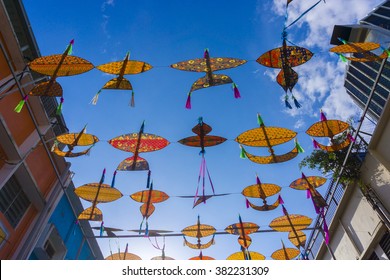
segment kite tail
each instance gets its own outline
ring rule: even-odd
[[[233,85],[234,96],[237,100],[237,98],[241,98],[241,96],[237,86],[234,82]]]
[[[286,108],[292,109],[292,107],[288,100],[288,96],[286,93],[285,98],[285,104]]]
[[[191,92],[189,92],[188,95],[185,107],[187,109],[191,109]]]
[[[134,92],[132,89],[131,100],[130,105],[131,107],[135,107],[135,105]]]
[[[92,99],[90,103],[93,105],[96,105],[100,94],[101,92],[101,88],[95,95]]]
[[[64,99],[62,96],[60,99],[60,103],[57,107],[56,111],[56,115],[60,115],[61,114],[63,105]]]
[[[296,108],[301,108],[302,106],[297,100],[293,94],[292,97],[294,104]]]
[[[25,95],[22,100],[18,103],[14,110],[16,113],[20,113],[24,105],[28,99],[28,95]]]

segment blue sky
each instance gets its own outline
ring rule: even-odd
[[[87,132],[98,136],[101,141],[91,150],[92,155],[71,159],[75,187],[99,180],[103,168],[107,168],[106,183],[111,183],[112,174],[119,163],[131,155],[108,145],[107,140],[126,133],[137,132],[145,119],[145,132],[160,135],[172,143],[158,152],[140,154],[149,162],[155,189],[164,191],[172,197],[166,201],[156,205],[156,211],[149,219],[149,229],[181,231],[185,227],[196,223],[198,213],[203,223],[209,224],[220,230],[237,221],[239,213],[244,220],[256,223],[264,230],[274,218],[282,215],[281,208],[268,212],[259,212],[245,207],[245,199],[240,193],[244,187],[255,183],[255,173],[264,182],[277,184],[282,187],[282,195],[289,213],[303,214],[315,219],[315,213],[305,193],[287,188],[290,183],[302,175],[297,164],[312,151],[311,138],[304,133],[310,125],[319,120],[319,111],[322,107],[330,118],[359,118],[359,112],[346,95],[343,86],[344,65],[335,56],[328,53],[330,36],[334,24],[354,24],[381,1],[343,1],[331,0],[321,3],[289,31],[289,39],[296,44],[310,49],[315,55],[307,64],[294,68],[300,79],[293,92],[303,106],[299,109],[288,110],[284,107],[283,90],[275,81],[275,72],[254,62],[259,56],[270,49],[280,46],[285,1],[176,1],[128,1],[118,0],[96,1],[61,1],[23,0],[25,7],[42,56],[62,53],[71,38],[75,40],[73,55],[82,57],[97,65],[120,60],[130,51],[131,59],[148,62],[155,68],[142,74],[126,76],[134,87],[136,108],[129,107],[130,93],[126,91],[102,91],[96,106],[90,104],[91,99],[112,76],[95,69],[81,75],[57,79],[63,88],[65,100],[63,113],[70,132],[78,132],[87,124]],[[257,127],[256,113],[261,114],[266,125],[285,127],[298,132],[298,139],[306,152],[289,162],[263,166],[241,159],[238,144],[233,140],[242,132]],[[232,88],[227,85],[196,91],[192,94],[192,110],[185,109],[187,94],[193,82],[201,77],[202,73],[178,71],[169,67],[173,63],[203,56],[204,48],[209,48],[211,57],[232,57],[249,60],[243,66],[217,72],[229,75],[238,86],[242,97],[234,100]],[[180,145],[177,141],[192,134],[191,130],[200,115],[213,129],[211,134],[225,137],[229,140],[218,146],[206,148],[206,160],[217,193],[234,193],[228,196],[211,198],[206,204],[192,209],[192,200],[179,198],[174,196],[195,194],[201,157],[198,149]],[[98,206],[103,212],[105,226],[125,229],[138,229],[142,219],[139,209],[140,205],[129,198],[132,193],[145,189],[147,172],[118,172],[116,186],[125,196],[118,201]],[[129,252],[139,255],[143,259],[149,259],[160,254],[145,237],[129,239],[99,240],[104,257],[109,255],[110,247],[116,252],[118,245],[123,249],[129,242]],[[281,248],[280,239],[291,247],[286,233],[262,233],[253,235],[250,250],[260,252],[269,259],[273,251]],[[203,251],[204,255],[222,259],[239,250],[236,235],[217,235],[215,245]],[[166,237],[166,254],[176,259],[188,259],[199,252],[183,246],[182,237]],[[294,1],[290,4],[289,15],[291,20],[317,1]],[[292,142],[275,148],[277,153],[286,152],[294,147]],[[318,174],[309,170],[303,170],[306,175]],[[261,149],[250,149],[255,153],[264,154]],[[324,185],[319,190],[322,194],[327,190]],[[211,188],[207,184],[206,192],[211,194]],[[159,246],[164,242],[158,238]]]

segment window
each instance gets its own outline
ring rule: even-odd
[[[16,179],[14,174],[3,187],[0,191],[0,209],[12,227],[16,227],[30,205],[31,203],[27,196],[23,191],[20,185]]]

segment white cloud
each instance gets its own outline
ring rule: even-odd
[[[318,115],[319,108],[322,108],[329,118],[336,118],[345,120],[353,116],[358,116],[361,111],[347,94],[344,87],[345,63],[340,62],[335,55],[328,52],[330,39],[334,25],[345,24],[355,24],[375,7],[380,4],[383,0],[371,0],[359,1],[358,5],[355,0],[327,0],[326,4],[322,2],[307,14],[298,22],[289,29],[289,36],[299,32],[305,32],[306,35],[302,42],[295,42],[300,46],[308,48],[319,48],[323,51],[316,53],[311,60],[304,64],[293,69],[299,74],[299,80],[293,91],[294,96],[298,99],[302,106],[300,109],[285,110],[286,113],[295,116],[302,116],[307,115],[314,116]],[[288,22],[291,22],[297,18],[310,7],[317,2],[317,0],[305,1],[299,1],[295,0],[289,6],[288,11],[289,17]],[[284,16],[286,1],[274,0],[272,10],[280,16]],[[274,71],[266,70],[264,75],[269,76],[275,83]],[[298,119],[296,125],[301,125]]]
[[[302,119],[298,119],[295,124],[294,127],[294,129],[299,129],[305,126],[306,125],[305,121],[301,118]]]
[[[102,3],[101,10],[102,11],[104,12],[107,6],[112,6],[113,8],[114,4],[114,0],[106,0]]]

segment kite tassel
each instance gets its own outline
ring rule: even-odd
[[[325,238],[325,242],[328,246],[329,243],[330,235],[329,236],[329,231],[325,218],[323,219],[324,223],[323,221],[324,230]]]
[[[104,230],[104,222],[102,221],[100,228],[100,237],[103,236]]]
[[[298,142],[296,138],[295,141],[295,146],[299,154],[300,153],[304,153],[304,149],[302,147]]]
[[[246,197],[246,208],[249,208],[250,206],[249,201]]]
[[[188,95],[185,107],[187,109],[191,109],[191,91]]]
[[[234,98],[238,99],[236,98],[241,98],[241,96],[237,86],[234,82],[233,84]]]
[[[309,189],[306,190],[306,195],[307,199],[310,199],[311,198],[311,194]]]
[[[143,226],[144,219],[143,219],[140,224],[139,230],[139,234],[141,234],[142,230],[142,226]]]
[[[302,106],[297,100],[293,94],[292,97],[294,104],[296,108],[301,108]]]
[[[67,55],[72,55],[73,51],[73,49],[74,39],[72,39],[69,44],[67,50],[68,48]]]
[[[348,61],[347,58],[342,54],[340,53],[338,54],[340,59],[341,59],[342,62],[346,63]]]
[[[240,144],[241,153],[240,154],[240,158],[245,159],[246,158],[246,154],[244,149]]]
[[[355,138],[353,138],[353,136],[349,133],[347,133],[347,137],[351,142],[355,142]]]
[[[146,220],[145,234],[145,236],[149,236],[148,222]]]
[[[318,142],[314,139],[312,140],[313,144],[313,145],[315,149],[319,149],[320,147]]]
[[[148,174],[146,188],[148,189],[150,186],[150,182],[151,172],[152,171],[148,170]]]
[[[62,112],[62,108],[64,100],[64,99],[62,96],[60,99],[60,103],[57,107],[56,111],[56,115],[60,115]]]
[[[320,112],[320,117],[321,121],[327,121],[327,119],[325,115],[321,109]]]
[[[99,96],[101,92],[101,90],[99,90],[92,99],[91,102],[92,105],[96,105],[98,101]]]
[[[390,56],[390,50],[386,48],[381,46],[381,49],[388,55],[386,56]]]
[[[114,188],[115,182],[117,172],[115,169],[113,176],[112,183],[111,184],[111,188]]]
[[[282,204],[280,205],[284,204],[284,202],[281,196],[282,195],[278,195],[278,200],[279,204]]]
[[[259,113],[257,113],[257,121],[259,126],[264,125],[264,123]]]
[[[28,95],[25,95],[22,100],[18,103],[14,110],[16,113],[20,113],[24,105],[28,99]]]
[[[204,58],[208,58],[209,56],[209,50],[207,47],[204,51]]]
[[[134,91],[132,91],[131,98],[130,106],[133,107],[135,107],[135,104]]]
[[[285,100],[285,104],[286,108],[292,109],[292,107],[288,100],[288,97],[286,93]]]

